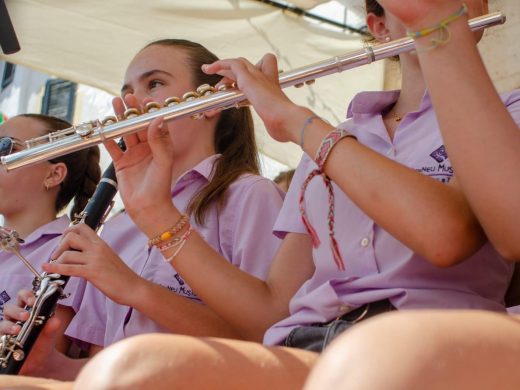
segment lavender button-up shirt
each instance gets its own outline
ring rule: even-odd
[[[228,187],[225,205],[218,207],[213,203],[206,216],[205,226],[198,225],[192,217],[191,223],[206,242],[238,268],[260,278],[265,278],[272,260],[281,242],[271,231],[283,201],[283,192],[271,181],[259,176],[248,174],[242,176]],[[167,332],[163,328],[136,310],[126,306],[119,305],[107,298],[89,283],[80,309],[67,330],[66,335],[91,344],[106,346],[128,336],[151,332]],[[146,248],[147,238],[133,223],[127,214],[121,214],[108,222],[101,236],[135,272],[144,278],[165,287],[174,293],[196,301],[200,301],[191,288],[175,270],[171,265],[165,262],[162,255],[155,247],[150,250]],[[207,185],[216,156],[212,156],[202,162],[179,178],[172,189],[172,201],[182,213],[186,210],[190,200],[203,186]]]
[[[69,226],[70,222],[68,216],[63,216],[40,227],[24,238],[24,243],[20,244],[20,252],[33,266],[37,271],[42,272],[41,265],[49,260],[52,253],[60,241],[62,233]],[[16,303],[16,297],[19,290],[24,289],[31,289],[34,276],[32,272],[26,267],[18,257],[10,252],[0,251],[0,320],[3,320],[3,309],[5,303]],[[69,298],[59,301],[59,305],[72,306],[76,311],[79,306],[78,297],[81,297],[82,292],[77,291],[79,278],[70,277],[65,291]]]
[[[339,271],[334,262],[328,243],[327,216],[327,191],[320,177],[312,180],[307,189],[305,208],[311,221],[323,243],[312,251],[316,270],[313,276],[304,283],[290,302],[290,316],[271,327],[266,333],[264,343],[272,345],[281,343],[294,328],[314,323],[325,322],[366,303],[387,299],[398,309],[447,308],[462,308],[504,311],[503,299],[512,275],[513,265],[503,260],[488,242],[465,262],[449,268],[438,268],[408,248],[379,226],[360,209],[334,183],[335,201],[335,232],[346,267],[346,271]],[[453,170],[442,139],[429,95],[425,93],[419,110],[403,117],[392,141],[389,137],[380,114],[396,101],[399,91],[384,92],[365,92],[357,95],[349,108],[347,121],[341,126],[349,129],[361,143],[397,162],[447,184],[453,175]],[[298,208],[298,198],[303,179],[317,166],[308,156],[304,156],[295,174],[274,230],[280,237],[289,232],[306,233]],[[517,123],[520,123],[520,91],[502,97]]]

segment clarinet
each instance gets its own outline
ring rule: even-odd
[[[30,314],[29,320],[17,323],[22,326],[20,333],[15,337],[11,335],[3,335],[0,339],[0,374],[14,375],[18,374],[45,324],[54,313],[58,300],[66,297],[63,292],[70,276],[44,273],[40,275],[37,273],[33,285],[36,299],[32,308],[26,307]],[[117,191],[117,181],[113,164],[111,164],[105,171],[94,193],[83,211],[73,219],[72,225],[84,223],[96,231],[100,228],[111,209],[113,205],[113,199]],[[22,258],[17,248],[17,244],[22,241],[14,230],[10,232],[14,232],[9,242],[10,250]]]

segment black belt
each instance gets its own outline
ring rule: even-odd
[[[360,321],[388,311],[391,311],[396,309],[391,303],[388,299],[378,301],[365,304],[336,318],[335,320],[343,320],[348,322],[355,323]]]

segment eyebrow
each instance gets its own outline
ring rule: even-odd
[[[170,77],[174,77],[171,73],[161,70],[157,69],[153,69],[153,70],[148,71],[139,76],[138,81],[141,81],[155,74],[161,74],[166,75]],[[121,93],[124,97],[124,92],[131,88],[130,87],[129,84],[124,84],[121,89]]]

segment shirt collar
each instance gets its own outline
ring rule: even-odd
[[[359,93],[356,95],[349,105],[347,112],[347,118],[351,118],[357,115],[374,115],[379,114],[397,101],[400,94],[400,90],[393,90],[391,91],[367,91]],[[417,114],[425,111],[431,107],[431,99],[427,89],[424,93]]]
[[[57,236],[61,235],[66,228],[70,225],[70,218],[66,215],[64,215],[38,228],[27,236],[24,240],[24,245],[26,245],[34,242],[46,235]]]
[[[201,161],[197,165],[183,173],[177,180],[172,188],[172,192],[182,183],[191,179],[198,178],[204,178],[208,182],[209,182],[213,173],[213,168],[215,161],[222,155],[216,154],[208,157]]]

